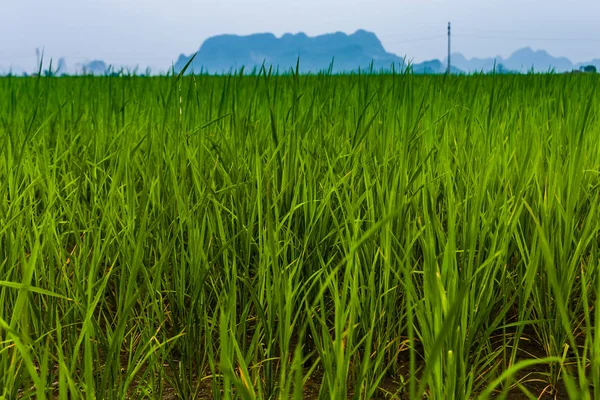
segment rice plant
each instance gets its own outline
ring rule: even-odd
[[[543,396],[590,400],[600,396],[600,276],[600,160],[599,79],[595,75],[417,76],[409,73],[333,75],[276,74],[264,69],[248,74],[142,77],[137,76],[1,78],[0,88],[0,399],[411,399],[536,398]]]

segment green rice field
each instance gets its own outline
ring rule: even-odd
[[[406,73],[335,75],[274,74],[264,70],[255,74],[212,75],[0,78],[0,399],[503,399],[600,399],[600,92],[600,76],[592,74],[421,76]]]

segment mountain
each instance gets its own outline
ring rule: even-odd
[[[537,72],[547,72],[553,70],[556,72],[565,72],[573,69],[573,63],[568,59],[564,57],[559,57],[557,58],[552,56],[544,50],[533,51],[531,48],[527,47],[516,51],[502,64],[509,69],[522,72],[526,72],[532,69]]]
[[[102,75],[106,73],[109,68],[105,62],[101,60],[95,60],[82,64],[79,69],[85,74],[98,75]]]
[[[68,73],[68,67],[66,61],[67,60],[63,57],[61,57],[58,61],[58,63],[56,69],[56,73],[59,74],[64,74]]]
[[[508,71],[518,73],[526,73],[532,70],[536,72],[547,72],[552,70],[559,73],[571,71],[587,65],[594,65],[600,70],[600,59],[595,59],[589,62],[579,63],[575,64],[565,57],[554,57],[544,50],[539,50],[535,51],[528,47],[516,51],[508,58],[504,59],[500,56],[485,58],[474,58],[468,59],[458,52],[451,55],[451,62],[453,66],[468,73],[485,72],[489,72],[493,71],[495,66],[497,71]],[[445,63],[448,63],[446,58]]]
[[[279,38],[270,33],[253,34],[248,36],[222,35],[209,38],[203,43],[189,67],[189,72],[225,73],[234,70],[239,70],[242,66],[248,71],[254,68],[260,68],[263,63],[282,72],[295,68],[298,56],[300,60],[299,69],[301,73],[316,72],[329,69],[333,59],[332,72],[336,73],[368,69],[372,63],[374,71],[389,70],[393,63],[398,70],[404,66],[404,59],[386,51],[375,33],[359,30],[350,35],[340,32],[311,37],[303,33],[292,34],[288,33]],[[415,72],[437,73],[442,72],[441,62],[436,60],[412,66]],[[180,73],[192,56],[181,54],[174,66],[175,73]]]
[[[426,61],[422,63],[412,66],[412,72],[420,74],[437,74],[442,73],[446,71],[445,67],[440,60],[435,59],[433,60]]]
[[[0,65],[0,76],[13,75],[22,75],[25,73],[25,69],[19,66],[9,65],[10,66]]]
[[[481,72],[481,71],[486,72],[494,70],[494,62],[496,62],[496,65],[504,63],[501,57],[487,58],[476,58],[468,59],[460,53],[452,53],[451,56],[451,64],[457,68],[468,73]],[[444,63],[447,65],[447,58]]]

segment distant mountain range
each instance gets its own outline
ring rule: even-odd
[[[247,72],[264,65],[285,72],[295,69],[298,56],[300,60],[299,67],[301,73],[316,72],[331,69],[335,73],[367,70],[372,67],[374,72],[391,69],[392,63],[397,70],[404,70],[409,64],[405,59],[387,51],[374,33],[363,30],[359,30],[351,34],[339,32],[310,37],[303,33],[285,34],[278,38],[270,32],[245,36],[231,35],[221,35],[208,38],[200,47],[187,72],[227,73],[238,70],[243,66]],[[583,63],[574,63],[564,57],[555,57],[542,50],[535,51],[527,47],[514,52],[510,57],[473,58],[468,59],[459,53],[453,53],[451,57],[452,73],[474,73],[491,71],[525,73],[532,70],[536,72],[565,72],[579,69],[584,66],[593,65],[600,71],[600,58]],[[67,68],[66,60],[62,57],[53,69],[55,73],[58,65],[58,73],[79,74],[83,73],[98,75],[118,71],[120,67],[110,66],[100,59],[77,64],[72,68]],[[447,71],[447,59],[434,59],[425,62],[410,64],[413,72],[419,74],[439,74]],[[193,56],[180,54],[173,66],[174,72],[179,73]],[[11,69],[0,66],[0,74],[8,74]],[[20,74],[25,70],[17,68],[12,68],[13,73]]]
[[[195,72],[222,73],[238,69],[243,66],[247,69],[259,68],[263,63],[277,67],[282,71],[295,67],[297,58],[300,57],[300,72],[305,73],[328,69],[332,61],[332,72],[343,72],[356,71],[359,67],[365,71],[372,63],[374,71],[389,70],[393,63],[397,69],[403,69],[408,66],[404,59],[392,53],[387,52],[375,34],[364,30],[359,30],[349,35],[339,32],[313,37],[309,37],[303,33],[283,35],[280,39],[269,33],[245,36],[229,35],[221,35],[209,38],[202,44],[188,70]],[[565,57],[554,57],[543,50],[535,51],[528,47],[518,50],[506,59],[500,57],[468,59],[458,52],[451,55],[452,73],[468,73],[496,71],[525,73],[533,70],[537,72],[564,72],[571,71],[585,65],[595,65],[600,71],[600,58],[586,63],[575,64]],[[410,65],[414,73],[439,74],[447,71],[447,58],[442,61],[436,59]],[[181,54],[174,66],[175,72],[179,72],[193,56]]]
[[[580,63],[574,63],[564,57],[554,57],[545,51],[541,50],[535,51],[528,47],[515,51],[510,57],[504,59],[500,56],[488,58],[474,58],[468,59],[459,53],[455,53],[451,54],[451,62],[453,66],[466,73],[487,72],[493,71],[494,69],[506,72],[516,72],[525,73],[532,70],[536,72],[546,72],[550,71],[559,72],[566,72],[574,70],[578,70],[582,67],[589,65],[593,65],[600,71],[600,59],[595,59],[588,62]],[[447,58],[443,61],[447,64]]]
[[[331,69],[333,73],[355,71],[359,69],[368,70],[372,65],[373,71],[390,70],[393,63],[396,69],[403,69],[405,62],[403,58],[386,51],[375,33],[359,30],[350,35],[340,32],[311,37],[303,33],[293,34],[286,34],[279,38],[270,33],[255,34],[247,36],[221,35],[209,38],[202,44],[189,68],[189,72],[225,73],[231,71],[238,70],[243,66],[247,71],[261,67],[264,63],[267,67],[272,66],[282,72],[294,69],[299,58],[299,72],[304,73]],[[438,59],[412,65],[414,73],[441,73],[446,69]],[[175,72],[181,71],[193,55],[181,54],[174,65]]]

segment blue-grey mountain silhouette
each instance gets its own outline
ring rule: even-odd
[[[554,57],[544,50],[539,50],[535,51],[528,47],[518,50],[505,60],[500,56],[485,58],[474,58],[468,59],[459,53],[453,53],[451,57],[452,64],[459,69],[468,73],[481,72],[490,72],[494,70],[498,71],[501,65],[504,72],[509,71],[515,73],[526,73],[532,70],[535,72],[544,72],[553,71],[558,73],[563,72],[567,72],[578,69],[582,66],[593,65],[600,68],[600,59],[596,59],[589,62],[575,64],[565,57]]]
[[[535,51],[528,47],[516,51],[503,63],[507,68],[523,72],[525,72],[532,69],[537,72],[546,72],[552,70],[556,72],[565,72],[573,69],[573,65],[571,61],[564,57],[554,57],[543,50]]]
[[[350,35],[340,32],[311,37],[303,33],[293,34],[285,34],[279,38],[270,33],[255,34],[247,36],[221,35],[209,38],[203,43],[187,72],[227,73],[244,67],[246,71],[263,66],[271,66],[281,72],[293,70],[299,57],[299,69],[301,73],[327,71],[331,65],[333,73],[355,71],[359,68],[366,70],[372,67],[375,72],[392,69],[392,63],[396,69],[402,69],[406,67],[404,59],[394,54],[387,52],[375,34],[364,30],[359,30]],[[417,73],[439,73],[445,71],[439,60],[414,65],[413,70]],[[174,66],[175,73],[181,71],[192,56],[181,54]]]
[[[62,57],[58,60],[57,65],[55,72],[58,74],[63,74],[67,72],[68,70],[66,59],[63,57]]]
[[[93,60],[93,61],[86,63],[82,65],[82,70],[84,74],[101,75],[105,74],[108,70],[108,66],[107,65],[104,61],[100,60]]]
[[[452,65],[459,69],[468,73],[481,72],[488,72],[493,70],[495,65],[503,64],[504,62],[501,57],[487,58],[474,58],[468,59],[460,53],[453,53],[451,56]],[[445,62],[447,66],[447,58]]]

